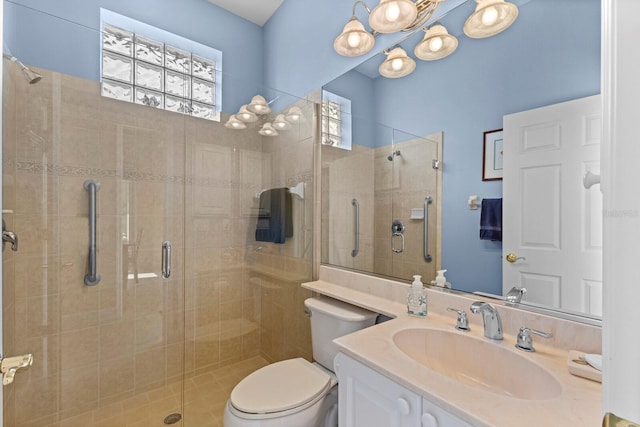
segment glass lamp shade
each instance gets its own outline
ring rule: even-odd
[[[287,112],[285,116],[285,118],[288,122],[292,123],[301,122],[305,119],[300,108],[296,106],[292,106]]]
[[[387,34],[396,32],[405,29],[416,19],[418,11],[414,2],[410,0],[381,0],[379,4],[372,10],[369,16],[369,26],[379,33]]]
[[[267,103],[265,98],[260,95],[255,95],[252,99],[249,105],[247,105],[247,109],[252,112],[258,115],[263,115],[267,114],[271,112],[271,110]]]
[[[249,110],[248,111],[247,105],[243,105],[235,116],[238,119],[246,123],[251,123],[257,121],[258,119],[257,115],[253,112]]]
[[[271,123],[268,122],[263,124],[262,128],[257,132],[261,135],[266,136],[278,136],[278,132],[274,129]]]
[[[518,9],[514,4],[505,2],[504,0],[476,0],[478,3],[474,12],[466,21],[463,28],[465,34],[471,38],[486,38],[497,34],[505,30],[514,22],[518,15]]]
[[[231,115],[227,121],[224,126],[231,129],[241,130],[246,128],[247,127],[245,123],[237,118],[236,117],[235,115]]]
[[[389,78],[396,78],[403,77],[413,72],[416,67],[416,63],[412,58],[408,57],[405,51],[401,47],[396,47],[387,54],[387,58],[385,60],[379,67],[379,71],[382,76]]]
[[[366,31],[362,23],[358,20],[356,16],[352,16],[348,23],[344,26],[343,32],[334,40],[334,49],[339,55],[351,57],[362,55],[370,51],[375,43],[375,39],[373,35]]]
[[[457,38],[449,34],[444,26],[440,25],[436,25],[426,31],[423,39],[415,48],[414,53],[416,57],[422,60],[428,61],[441,59],[451,54],[457,49],[458,43]]]
[[[275,119],[272,125],[277,130],[290,130],[292,127],[290,123],[286,120],[284,114],[278,114]]]

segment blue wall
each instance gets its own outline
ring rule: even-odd
[[[241,104],[246,103],[258,92],[263,82],[263,51],[262,47],[263,31],[261,27],[203,0],[38,0],[13,0],[4,2],[4,16],[5,48],[25,63],[96,81],[100,80],[99,74],[100,60],[100,8],[104,8],[222,51],[224,64],[223,90],[223,111],[235,112]]]

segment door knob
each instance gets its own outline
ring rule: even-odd
[[[518,260],[525,260],[525,257],[519,257],[514,253],[510,253],[505,256],[506,260],[510,263],[514,263]]]

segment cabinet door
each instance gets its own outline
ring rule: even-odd
[[[396,383],[362,364],[341,353],[336,357],[335,366],[339,381],[339,426],[344,427],[370,427],[374,426],[397,427],[418,427],[420,424],[422,397],[402,387]]]
[[[472,427],[471,425],[441,408],[435,404],[423,398],[422,405],[422,427]]]

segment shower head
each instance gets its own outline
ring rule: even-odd
[[[42,75],[39,74],[30,69],[14,56],[6,54],[3,54],[4,58],[6,58],[15,63],[19,66],[23,74],[27,80],[30,84],[34,84],[38,82],[42,79]]]
[[[396,156],[400,156],[400,150],[396,150],[392,152],[387,158],[389,161],[393,161],[394,157]]]

